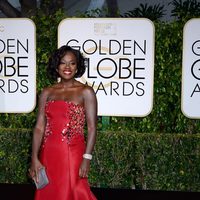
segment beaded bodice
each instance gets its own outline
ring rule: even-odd
[[[73,137],[79,136],[84,137],[84,133],[85,115],[85,111],[83,106],[75,103],[62,100],[51,100],[46,103],[45,111],[46,115],[46,119],[47,119],[45,132],[44,137],[44,145],[49,136],[55,134],[59,136],[63,142],[65,141],[69,144]]]

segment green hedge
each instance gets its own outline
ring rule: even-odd
[[[26,129],[0,129],[0,182],[3,183],[24,183],[28,181],[27,171],[28,169],[28,165],[30,157],[31,139],[30,130]]]
[[[200,134],[186,135],[188,134],[169,134],[143,133],[121,132],[98,132],[97,142],[95,147],[94,156],[91,165],[91,170],[89,178],[90,182],[93,187],[126,188],[146,189],[155,190],[167,190],[190,191],[200,191]],[[30,183],[27,173],[30,161],[31,136],[32,136],[31,130],[21,129],[0,129],[0,183]]]

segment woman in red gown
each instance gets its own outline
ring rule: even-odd
[[[88,176],[92,154],[96,139],[97,109],[97,101],[95,93],[91,87],[81,83],[75,79],[82,76],[85,71],[84,59],[81,52],[65,45],[55,51],[49,59],[48,70],[50,76],[55,80],[60,77],[60,81],[44,89],[41,93],[39,100],[37,121],[33,132],[32,151],[32,160],[30,170],[30,176],[38,182],[40,182],[38,173],[41,168],[45,168],[49,182],[46,186],[41,189],[37,189],[35,195],[35,200],[96,200],[96,198],[91,191],[87,178]],[[84,130],[85,122],[87,125],[87,137],[84,136]]]

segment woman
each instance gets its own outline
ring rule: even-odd
[[[40,169],[45,168],[50,183],[43,188],[36,190],[35,196],[35,200],[97,200],[90,189],[87,178],[90,166],[90,162],[92,158],[92,152],[95,144],[96,138],[97,110],[97,101],[95,93],[91,87],[81,83],[75,79],[82,76],[85,71],[84,59],[81,52],[65,45],[55,51],[49,59],[48,70],[49,75],[56,81],[59,77],[60,81],[44,89],[41,93],[39,101],[39,107],[37,121],[33,132],[32,151],[32,160],[30,170],[30,176],[38,182],[39,182],[39,178],[38,174]],[[84,128],[85,120],[87,125],[87,139],[85,143]]]

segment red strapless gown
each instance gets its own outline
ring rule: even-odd
[[[47,122],[43,144],[41,148],[40,157],[41,162],[46,168],[47,173],[49,180],[49,184],[42,189],[36,191],[35,196],[35,200],[97,200],[93,194],[90,189],[87,178],[79,178],[79,168],[82,161],[82,156],[85,151],[84,131],[85,117],[85,111],[83,106],[61,100],[56,100],[54,101],[47,101],[45,110],[46,114]]]

